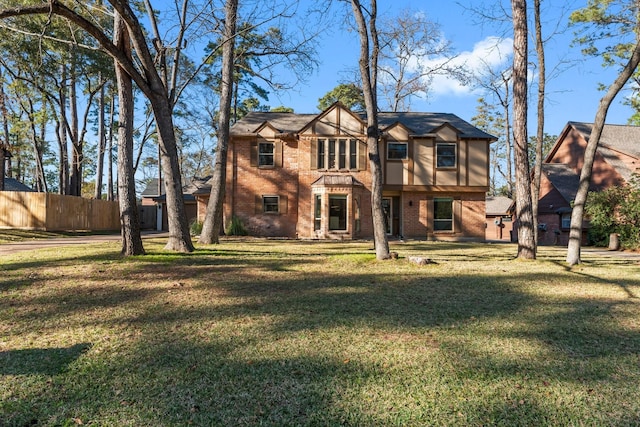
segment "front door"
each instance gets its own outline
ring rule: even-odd
[[[387,235],[393,235],[393,218],[392,211],[393,209],[392,198],[383,198],[382,202],[385,222],[385,231]]]

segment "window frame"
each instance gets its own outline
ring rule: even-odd
[[[280,196],[274,195],[262,195],[262,200],[263,214],[280,214]],[[275,199],[275,204],[272,200],[268,203],[267,199]],[[275,206],[275,210],[273,210],[273,206]],[[267,207],[271,207],[270,209]]]
[[[404,141],[393,141],[391,142],[387,142],[387,160],[408,160],[408,142]],[[404,156],[398,157],[394,154],[391,153],[398,153],[400,152],[403,151]],[[404,148],[403,150],[399,150],[396,149],[392,150],[392,146],[397,147],[403,146]]]
[[[433,198],[433,228],[434,232],[454,232],[454,198],[440,197],[442,198]],[[436,215],[438,215],[437,203],[445,203],[449,203],[451,214],[450,218],[440,218]],[[436,224],[446,224],[450,224],[449,228],[441,228],[436,226]]]
[[[314,194],[314,231],[320,231],[322,224],[322,194]]]
[[[560,217],[560,228],[564,230],[567,230],[571,228],[571,219],[572,213],[570,212],[565,212],[567,213],[562,213]],[[566,223],[564,222],[567,221]]]
[[[349,227],[348,228],[349,218],[349,211],[348,202],[349,198],[347,194],[328,194],[329,208],[329,221],[328,230],[331,232],[347,232]],[[344,214],[343,212],[344,220],[344,228],[334,228],[331,221],[332,215],[332,200],[338,200],[343,201],[344,205]]]
[[[271,168],[275,167],[276,146],[274,142],[264,141],[259,141],[257,149],[257,166],[263,168]],[[271,153],[263,153],[261,149],[264,146],[271,146]],[[263,158],[269,158],[270,156],[271,162],[269,163],[263,163]]]
[[[443,143],[436,143],[436,168],[441,169],[454,169],[458,166],[457,159],[458,161],[457,150],[457,143],[441,142]],[[439,151],[440,148],[446,148],[453,147],[453,155],[450,154],[446,155],[441,154]],[[453,164],[441,164],[441,159],[447,159],[449,158],[453,158]]]
[[[312,163],[317,170],[354,171],[360,170],[360,163],[359,156],[360,147],[357,139],[346,137],[339,137],[331,138],[323,137],[316,140],[317,145],[315,153],[316,163]]]

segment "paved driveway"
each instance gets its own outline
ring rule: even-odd
[[[110,235],[95,235],[75,237],[44,239],[37,239],[13,243],[0,244],[0,255],[9,254],[29,250],[79,245],[106,242],[120,241],[122,235],[118,234]],[[148,238],[158,238],[167,237],[169,233],[163,232],[142,232],[143,239]]]

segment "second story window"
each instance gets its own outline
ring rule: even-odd
[[[332,170],[349,170],[364,169],[360,164],[359,155],[359,145],[357,140],[344,138],[332,139],[325,139],[321,138],[317,140],[317,148],[315,160],[317,160],[317,164],[314,162],[312,168]]]
[[[387,145],[387,159],[392,160],[404,160],[408,158],[408,144],[405,142],[389,142]]]
[[[455,168],[457,164],[456,148],[456,144],[450,143],[437,143],[436,146],[436,166],[439,168]]]
[[[275,166],[274,159],[274,144],[270,142],[262,142],[258,144],[258,166]]]

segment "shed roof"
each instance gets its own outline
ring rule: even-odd
[[[363,186],[363,184],[350,175],[323,175],[311,184],[314,186]]]
[[[13,178],[5,177],[4,180],[4,191],[9,191],[34,192],[34,190],[26,185],[17,180]]]
[[[514,201],[510,198],[503,196],[487,196],[486,199],[486,215],[496,216],[507,215],[512,213],[514,206]]]

